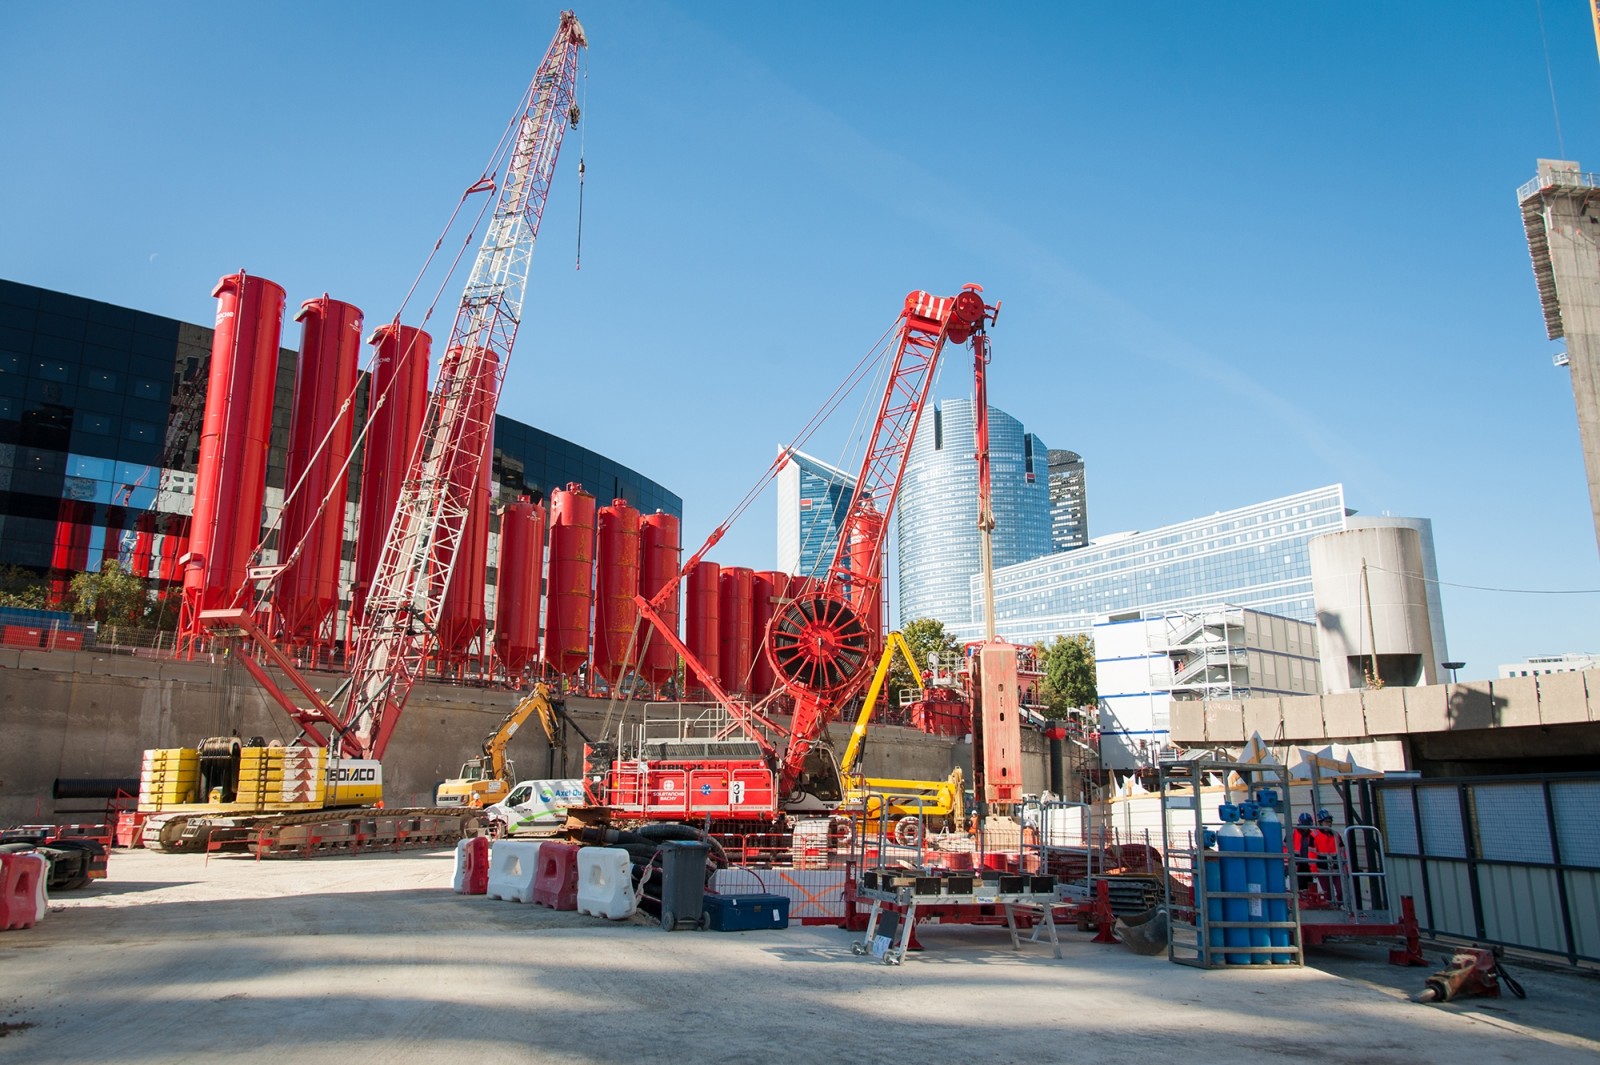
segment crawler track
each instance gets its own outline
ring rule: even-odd
[[[478,834],[482,828],[477,810],[431,807],[404,809],[361,808],[264,815],[175,814],[154,826],[147,822],[146,845],[165,852],[232,851],[251,853],[258,858],[294,857],[301,858],[451,846],[461,838]]]

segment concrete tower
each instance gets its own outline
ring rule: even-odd
[[[1577,162],[1539,159],[1537,177],[1520,188],[1518,194],[1549,339],[1566,339],[1568,361],[1597,541],[1600,546],[1600,175],[1582,173]]]

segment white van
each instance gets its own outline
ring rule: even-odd
[[[505,799],[483,810],[483,818],[497,822],[502,835],[511,835],[521,832],[551,832],[565,825],[567,807],[584,805],[586,801],[582,781],[577,779],[541,779],[518,782]]]

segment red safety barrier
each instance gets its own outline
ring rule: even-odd
[[[545,842],[540,848],[533,892],[533,902],[558,910],[576,910],[578,884],[577,853],[580,848],[577,844]]]
[[[465,874],[464,893],[470,895],[482,895],[487,893],[490,864],[490,843],[486,836],[480,835],[468,839],[465,850]]]
[[[0,930],[23,929],[31,927],[43,916],[46,908],[45,884],[47,875],[47,860],[41,855],[30,853],[2,853],[0,857]]]
[[[128,848],[138,848],[143,846],[142,837],[143,825],[149,814],[136,811],[122,811],[117,814],[114,843],[117,847]]]

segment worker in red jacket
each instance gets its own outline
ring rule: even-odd
[[[1313,857],[1313,816],[1308,812],[1302,812],[1297,818],[1297,825],[1292,834],[1292,845],[1296,868],[1298,872],[1298,890],[1307,891],[1313,884],[1311,873],[1315,871],[1315,861]]]
[[[1339,870],[1339,838],[1333,827],[1333,817],[1327,809],[1318,810],[1316,829],[1310,833],[1312,851],[1316,855],[1317,865],[1330,874],[1318,877],[1324,896],[1335,901],[1342,900],[1341,878],[1333,874]]]

